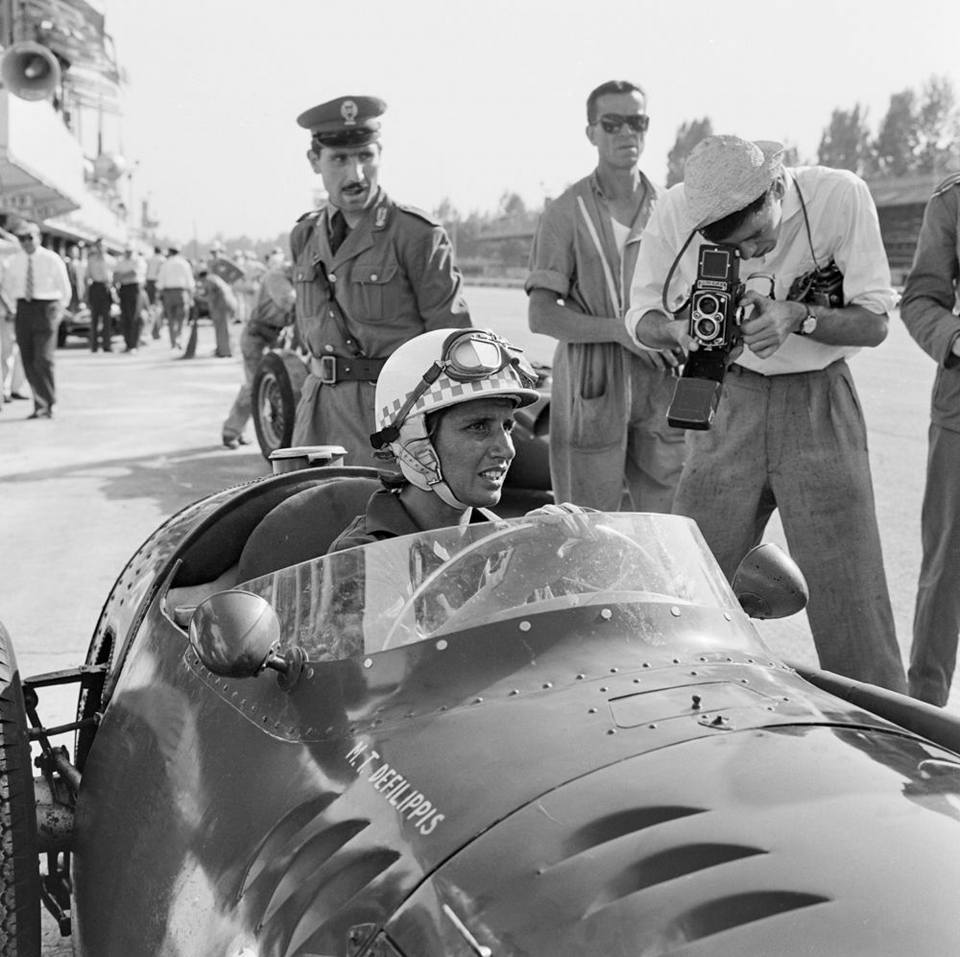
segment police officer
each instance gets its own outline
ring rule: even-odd
[[[312,134],[307,157],[315,173],[321,175],[329,204],[300,218],[291,235],[298,330],[310,353],[310,372],[302,390],[293,433],[293,445],[340,444],[348,450],[348,464],[362,465],[375,463],[369,437],[374,430],[374,386],[387,357],[404,342],[430,329],[470,326],[468,310],[462,294],[462,276],[453,261],[452,247],[443,227],[418,209],[396,204],[379,185],[381,116],[387,107],[381,99],[363,96],[344,96],[317,106],[299,115],[297,122]]]

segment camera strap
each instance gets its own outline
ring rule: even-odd
[[[674,274],[678,265],[698,230],[694,229],[690,233],[688,237],[672,262],[662,289],[661,298],[661,303],[665,314],[676,316],[686,308],[690,301],[691,296],[687,298],[676,310],[672,310],[667,303],[667,293]]]
[[[594,245],[603,268],[603,272],[608,289],[608,293],[617,312],[618,317],[623,315],[623,295],[619,285],[614,280],[611,269],[603,249],[601,241],[594,224],[590,217],[582,197],[578,196],[577,200],[579,208],[591,239]]]
[[[791,176],[797,192],[804,221],[805,229],[812,258],[813,258],[815,268],[818,270],[821,268],[816,256],[812,240],[812,234],[809,219],[803,194],[795,177]]]

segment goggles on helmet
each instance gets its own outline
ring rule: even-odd
[[[468,329],[454,333],[444,342],[440,359],[434,362],[411,392],[389,425],[371,436],[371,443],[379,450],[399,438],[400,428],[418,401],[443,374],[454,382],[472,382],[491,377],[509,367],[515,375],[519,386],[525,388],[534,388],[539,380],[537,374],[522,352],[487,330]]]

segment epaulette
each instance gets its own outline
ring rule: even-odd
[[[315,209],[307,212],[297,219],[297,223],[305,221],[311,218],[318,219],[322,212],[322,209]]]
[[[960,172],[957,172],[948,177],[937,186],[933,194],[935,196],[939,195],[956,185],[960,185]]]
[[[396,208],[421,220],[434,227],[444,225],[422,209],[416,207],[399,204],[395,204]]]

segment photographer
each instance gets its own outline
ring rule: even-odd
[[[699,234],[709,243],[734,247],[742,258],[741,276],[760,273],[774,276],[772,298],[748,288],[742,299],[742,352],[734,352],[712,428],[687,434],[688,453],[673,511],[695,518],[728,579],[748,550],[759,541],[773,509],[779,509],[789,548],[810,584],[809,621],[822,668],[903,692],[905,681],[884,574],[863,417],[846,359],[861,347],[880,345],[887,333],[887,315],[896,304],[874,204],[865,183],[850,172],[819,167],[783,168],[781,145],[720,135],[701,142],[688,158],[684,182],[665,194],[645,230],[632,286],[627,329],[642,346],[671,351],[678,363],[699,346],[690,336],[688,317],[670,318],[663,312],[662,295],[673,312],[681,308],[697,275]]]

